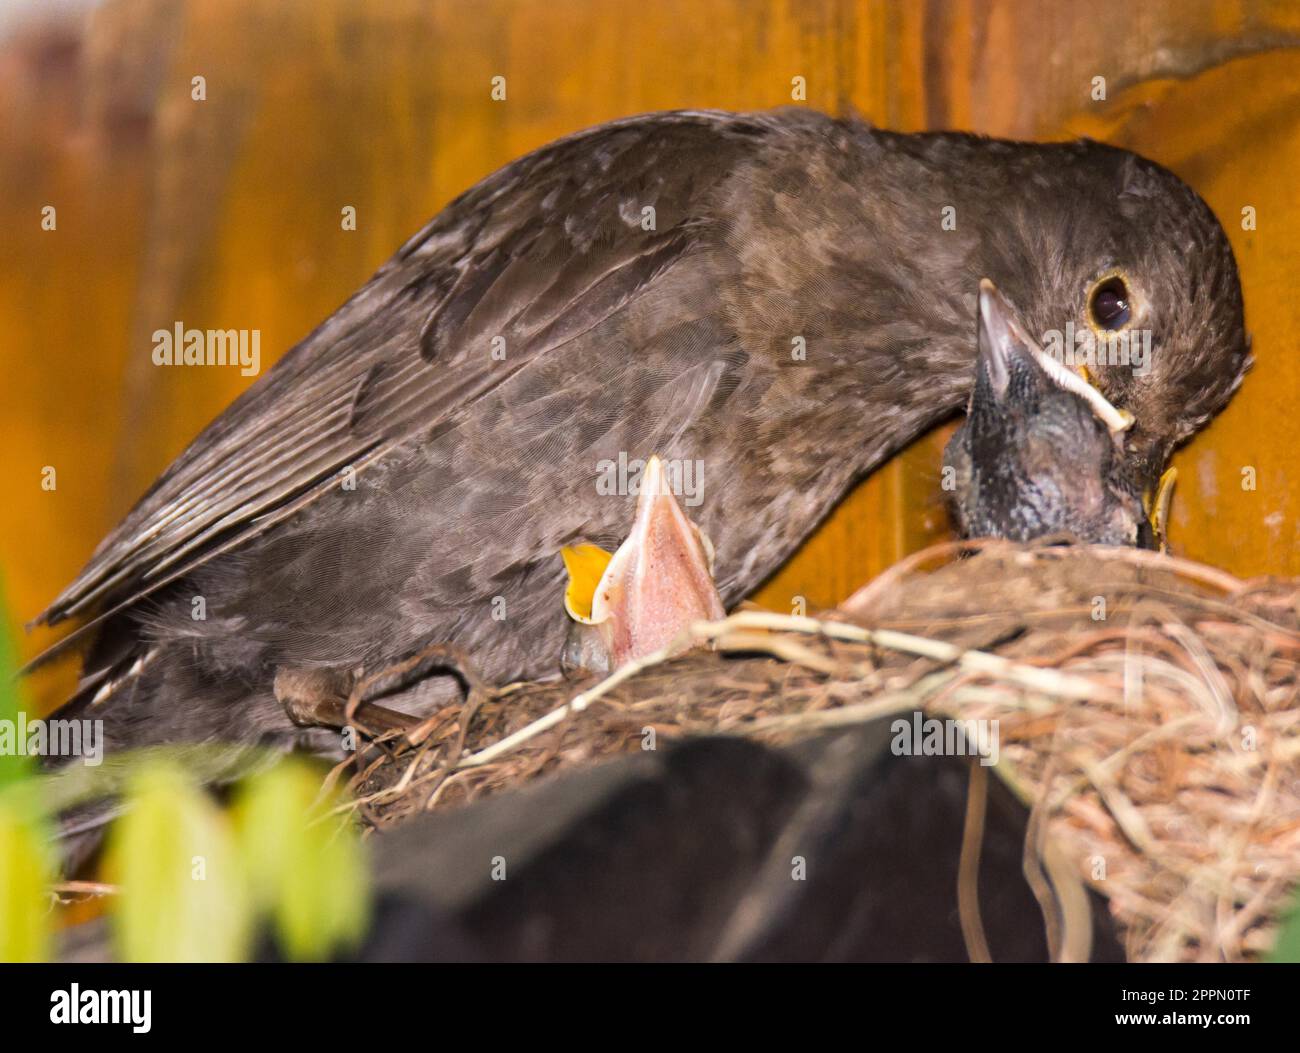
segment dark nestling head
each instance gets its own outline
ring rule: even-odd
[[[945,476],[952,479],[954,508],[959,530],[966,537],[1000,537],[1021,542],[1061,533],[1092,543],[1152,547],[1155,539],[1142,503],[1141,486],[1124,456],[1125,434],[1131,422],[1076,374],[1041,350],[1027,333],[1011,305],[989,281],[983,281],[979,293],[977,375],[965,419],[945,449]]]

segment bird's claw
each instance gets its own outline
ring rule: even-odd
[[[292,722],[299,726],[341,728],[353,726],[372,739],[397,730],[404,733],[420,723],[413,717],[364,700],[365,681],[333,669],[280,667],[277,671],[274,682],[274,694]],[[361,710],[362,719],[357,719],[357,709]]]

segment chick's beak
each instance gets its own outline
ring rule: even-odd
[[[634,522],[630,535],[607,562],[588,600],[582,583],[589,581],[603,551],[590,545],[565,550],[564,557],[571,577],[565,607],[575,620],[599,627],[611,669],[675,643],[693,621],[718,619],[726,614],[712,577],[710,545],[698,529],[692,524],[669,488],[662,463],[652,455],[642,475]]]
[[[1011,362],[1015,357],[1028,354],[1028,341],[1010,305],[989,279],[982,279],[979,289],[978,330],[978,363],[988,377],[995,395],[1000,398],[1006,395],[1010,379]]]
[[[1001,398],[1006,395],[1010,376],[1010,363],[1018,357],[1030,360],[1056,385],[1083,398],[1097,417],[1116,435],[1128,429],[1133,423],[1132,415],[1113,406],[1088,379],[1071,370],[1041,349],[1022,324],[1015,309],[990,280],[986,278],[981,280],[979,290],[978,361],[987,373],[996,397]]]

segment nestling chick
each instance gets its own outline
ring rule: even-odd
[[[669,487],[660,458],[651,455],[642,473],[632,532],[612,556],[595,545],[567,546],[562,553],[570,579],[565,595],[565,608],[572,622],[560,664],[566,672],[608,673],[624,664],[673,644],[693,621],[720,619],[726,615],[712,575],[713,545],[688,518]]]
[[[1025,330],[1011,305],[987,279],[979,287],[977,374],[965,420],[945,448],[945,478],[952,481],[956,522],[966,537],[998,537],[1022,541],[1062,532],[1091,543],[1154,547],[1154,534],[1143,505],[1140,485],[1125,460],[1124,439],[1131,420],[1113,408],[1096,389],[1040,349]]]

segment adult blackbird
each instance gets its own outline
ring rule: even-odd
[[[977,375],[965,419],[946,446],[944,460],[952,480],[953,507],[959,532],[968,537],[1000,537],[1022,542],[1054,534],[1068,534],[1090,543],[1153,547],[1155,538],[1137,482],[1129,474],[1122,454],[1132,422],[1123,417],[1077,375],[1047,355],[1024,330],[1007,300],[988,281],[982,283],[979,299]]]
[[[564,139],[507,165],[450,203],[349,300],[208,427],[173,463],[39,620],[98,614],[81,689],[62,715],[102,716],[110,748],[186,739],[288,742],[294,731],[272,689],[283,670],[380,668],[437,639],[465,648],[491,680],[550,672],[564,643],[562,546],[588,542],[616,548],[632,512],[620,480],[626,460],[653,451],[703,482],[687,511],[715,543],[719,593],[729,606],[755,587],[790,554],[852,483],[910,439],[959,408],[970,390],[975,350],[970,331],[977,281],[989,276],[1019,305],[1028,331],[1129,327],[1151,332],[1150,370],[1100,364],[1095,379],[1105,396],[1137,418],[1125,454],[1134,476],[1150,484],[1173,447],[1219,410],[1239,383],[1248,360],[1236,266],[1222,230],[1203,200],[1169,172],[1128,152],[1095,143],[1018,144],[952,133],[904,135],[799,109],[768,113],[673,112],[619,120]]]

